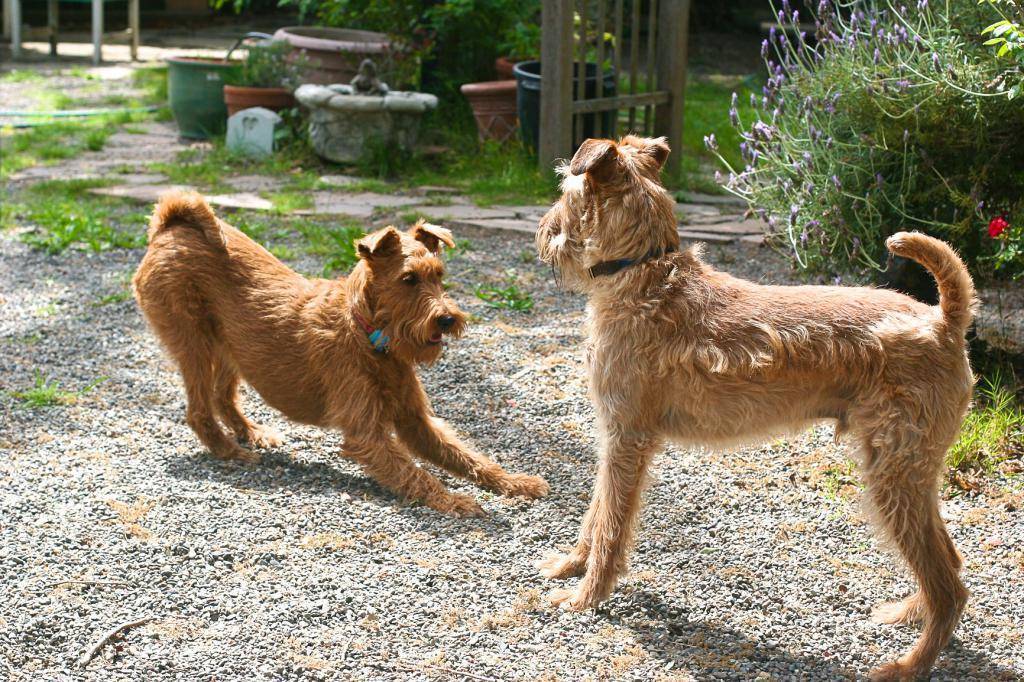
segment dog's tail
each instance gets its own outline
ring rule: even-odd
[[[162,232],[176,226],[191,228],[200,231],[212,246],[223,247],[225,243],[225,238],[215,214],[202,196],[198,192],[182,190],[171,190],[161,196],[150,219],[148,234],[149,241]]]
[[[962,334],[972,321],[976,302],[973,281],[965,265],[953,248],[944,242],[918,232],[898,232],[887,239],[886,246],[892,253],[913,260],[925,267],[936,280],[940,297],[939,304],[946,324],[950,331]]]

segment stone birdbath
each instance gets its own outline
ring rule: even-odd
[[[367,58],[361,64],[359,72],[350,84],[321,85],[313,84],[301,85],[294,93],[297,100],[310,111],[309,132],[311,144],[318,155],[334,162],[353,163],[362,158],[370,144],[397,145],[400,149],[411,150],[415,145],[422,117],[425,112],[436,108],[438,101],[434,95],[408,91],[392,91],[376,77],[376,66]]]

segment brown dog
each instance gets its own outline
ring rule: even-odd
[[[449,230],[420,222],[405,234],[389,226],[358,241],[359,262],[348,278],[308,280],[291,270],[240,231],[217,219],[205,201],[195,193],[170,193],[157,205],[149,227],[149,247],[133,280],[137,300],[149,323],[179,366],[187,392],[187,423],[216,457],[253,461],[257,458],[222,431],[218,416],[238,439],[257,446],[274,446],[281,442],[272,431],[249,421],[240,410],[237,387],[241,377],[271,405],[295,421],[344,431],[343,454],[361,464],[370,476],[396,493],[453,515],[475,515],[483,512],[472,497],[450,493],[437,478],[415,464],[410,452],[454,474],[501,493],[535,498],[545,494],[549,487],[540,477],[507,473],[496,463],[468,449],[433,412],[415,371],[415,364],[434,362],[442,351],[442,334],[461,335],[466,318],[442,288],[441,244],[454,245]]]
[[[666,439],[686,444],[723,445],[801,429],[820,419],[836,420],[838,435],[849,431],[860,447],[859,463],[873,520],[908,563],[920,583],[917,594],[879,608],[875,616],[886,622],[923,621],[925,631],[907,655],[874,671],[876,679],[900,679],[926,673],[956,627],[968,595],[958,575],[962,563],[939,514],[937,490],[946,451],[956,437],[971,396],[973,382],[963,335],[971,320],[974,286],[962,262],[946,244],[918,233],[898,233],[886,243],[891,252],[921,262],[937,278],[941,303],[934,308],[892,291],[867,288],[760,286],[714,270],[701,260],[698,249],[680,251],[673,200],[660,183],[660,170],[670,150],[663,140],[627,136],[620,141],[588,139],[563,171],[563,196],[541,221],[536,241],[542,260],[552,264],[569,284],[589,295],[588,372],[600,433],[600,460],[596,487],[575,549],[540,564],[545,576],[561,578],[586,574],[575,590],[556,590],[551,599],[570,609],[593,607],[608,596],[625,567],[648,465]]]

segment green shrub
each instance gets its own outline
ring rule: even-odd
[[[744,198],[768,220],[776,243],[790,251],[802,268],[843,270],[852,265],[880,268],[885,262],[884,237],[903,229],[919,229],[949,241],[959,248],[977,276],[1017,277],[1024,273],[1019,230],[1010,229],[990,238],[987,227],[993,217],[1004,214],[1012,227],[1024,220],[1024,158],[1020,144],[1024,107],[1015,97],[1021,82],[1020,51],[1013,47],[1000,58],[986,42],[997,29],[1006,41],[1018,35],[991,26],[1003,20],[998,10],[1022,12],[1020,3],[980,3],[976,0],[920,1],[908,8],[883,0],[849,3],[842,0],[822,0],[815,15],[817,40],[799,32],[800,16],[785,1],[763,50],[770,77],[752,117],[731,114],[741,133],[742,168],[728,164],[727,190]]]

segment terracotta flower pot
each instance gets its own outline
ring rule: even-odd
[[[224,100],[227,107],[228,117],[242,110],[253,107],[263,107],[273,111],[278,111],[295,106],[296,102],[291,92],[283,88],[265,88],[224,85]]]
[[[466,84],[461,87],[461,91],[468,99],[473,111],[481,140],[493,139],[502,142],[514,137],[518,123],[517,112],[517,82],[513,80],[501,80]]]
[[[516,63],[529,60],[536,59],[535,57],[521,57],[503,56],[495,59],[495,71],[499,80],[507,80],[515,78],[513,70]]]
[[[391,76],[387,62],[392,50],[390,39],[384,33],[349,29],[298,26],[281,28],[274,35],[274,40],[285,40],[291,44],[294,54],[303,53],[308,62],[303,75],[303,82],[319,84],[348,84],[358,71],[362,59],[371,58],[377,63],[381,80],[389,82]]]

